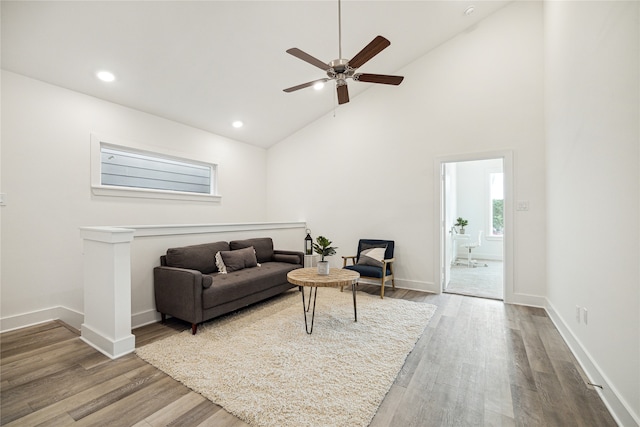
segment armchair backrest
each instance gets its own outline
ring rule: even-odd
[[[382,247],[386,245],[385,255],[385,259],[393,258],[394,254],[394,246],[395,244],[393,240],[367,239],[360,239],[358,244],[357,257],[356,262],[359,260],[361,251],[372,247]]]

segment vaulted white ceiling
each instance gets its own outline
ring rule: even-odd
[[[287,48],[296,47],[325,62],[338,58],[338,0],[294,1],[3,1],[1,5],[1,61],[4,69],[192,126],[223,136],[267,148],[337,107],[335,88],[328,83],[321,92],[308,88],[287,95],[284,88],[324,77],[323,71],[286,53]],[[505,5],[509,1],[375,1],[343,0],[342,5],[342,56],[349,60],[378,34],[391,40],[391,45],[358,70],[365,73],[394,74],[441,43],[472,27],[485,17]],[[385,96],[393,97],[396,87],[349,81],[351,101],[366,89],[384,91]],[[108,84],[95,79],[96,72],[104,69],[115,73],[116,81]],[[236,119],[246,124],[238,130],[230,125]],[[465,15],[464,11],[472,4],[476,7],[473,14]],[[411,86],[411,75],[401,84]]]

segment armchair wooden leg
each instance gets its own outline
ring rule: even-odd
[[[191,327],[192,331],[192,335],[195,335],[197,331],[197,325],[196,323],[192,323]]]

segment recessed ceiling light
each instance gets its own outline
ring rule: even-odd
[[[320,90],[324,87],[325,83],[321,81],[314,83],[313,88],[316,90]]]
[[[471,5],[467,7],[464,12],[465,15],[468,16],[474,13],[475,9],[476,8],[472,5]]]
[[[243,126],[243,122],[239,120],[235,120],[237,121],[232,122],[232,126],[235,128],[239,128]]]
[[[101,71],[97,73],[97,76],[101,81],[106,82],[113,82],[115,79],[115,75],[112,73],[108,71]]]

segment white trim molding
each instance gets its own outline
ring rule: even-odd
[[[20,314],[3,318],[0,319],[0,332],[4,333],[10,331],[36,325],[55,320],[60,320],[79,331],[84,318],[84,314],[62,306],[57,306],[49,308]]]

